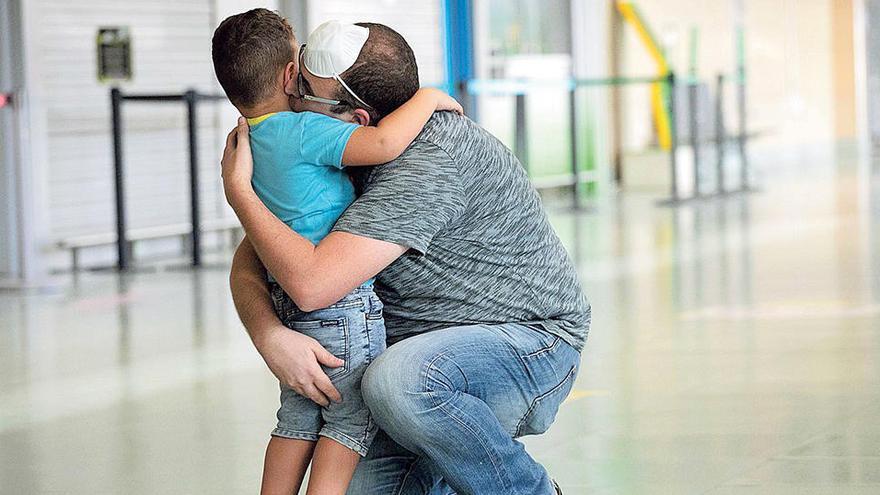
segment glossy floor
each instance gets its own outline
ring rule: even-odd
[[[576,260],[594,307],[594,324],[577,385],[548,434],[525,442],[569,494],[880,494],[880,255],[880,174],[867,165],[860,168],[831,167],[823,174],[784,178],[785,187],[768,187],[761,193],[670,208],[657,208],[649,196],[626,194],[590,213],[552,212],[552,219]],[[257,493],[263,450],[276,405],[276,384],[243,332],[232,309],[223,265],[194,273],[186,270],[161,270],[120,278],[110,273],[85,273],[65,281],[63,290],[41,295],[0,294],[0,493],[129,494]]]

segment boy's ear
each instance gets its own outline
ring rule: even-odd
[[[353,123],[364,126],[369,126],[371,122],[371,118],[369,113],[366,110],[358,108],[353,111],[351,119]]]
[[[292,61],[285,66],[283,77],[283,86],[285,94],[289,96],[294,95],[298,72],[298,66],[296,62]]]

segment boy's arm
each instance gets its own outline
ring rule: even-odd
[[[462,108],[453,98],[438,89],[430,88],[422,88],[407,102],[381,120],[375,127],[363,126],[356,129],[349,139],[342,158],[343,165],[350,166],[376,165],[386,163],[400,156],[418,135],[435,111],[449,110],[462,113]]]

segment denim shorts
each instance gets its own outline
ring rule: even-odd
[[[326,308],[310,312],[301,311],[277,283],[270,282],[269,286],[277,316],[290,329],[314,338],[328,351],[345,362],[344,367],[323,369],[344,399],[339,403],[332,403],[326,409],[281,384],[281,406],[277,413],[278,424],[271,435],[285,438],[317,441],[319,436],[330,438],[364,456],[377,433],[377,428],[363,400],[361,392],[361,380],[368,365],[386,348],[386,333],[382,312],[383,305],[374,292],[371,282],[359,287],[336,303]]]

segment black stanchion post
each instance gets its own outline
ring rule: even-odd
[[[679,193],[677,173],[678,172],[677,149],[678,145],[677,122],[677,112],[676,77],[674,72],[669,72],[667,76],[668,97],[670,128],[670,141],[671,201],[679,201]]]
[[[698,114],[699,87],[696,80],[690,80],[688,83],[688,105],[689,127],[690,141],[692,146],[694,187],[693,196],[700,197],[700,182],[701,163]]]
[[[746,94],[745,68],[741,66],[738,70],[738,98],[739,120],[738,145],[740,158],[741,176],[741,183],[740,188],[747,191],[750,188],[749,179],[749,166],[747,156],[746,144],[747,136],[747,117]]]
[[[187,106],[190,185],[191,229],[192,265],[196,267],[201,266],[201,251],[199,199],[198,154],[197,100],[199,95],[193,90],[188,90],[184,96]]]
[[[573,178],[572,193],[573,209],[580,209],[580,179],[578,159],[578,137],[577,114],[577,86],[573,84],[569,94],[569,108],[570,130],[570,151],[571,167]]]
[[[717,194],[725,194],[725,163],[726,137],[724,118],[724,74],[718,74],[717,78],[715,119],[717,174],[716,180],[717,184]]]
[[[528,145],[526,123],[526,95],[523,93],[517,93],[515,96],[515,154],[528,173],[529,168],[528,159]]]
[[[129,255],[126,234],[125,187],[124,174],[121,111],[122,95],[119,88],[111,88],[111,116],[112,122],[115,186],[116,229],[117,237],[117,267],[120,272],[128,269]]]

